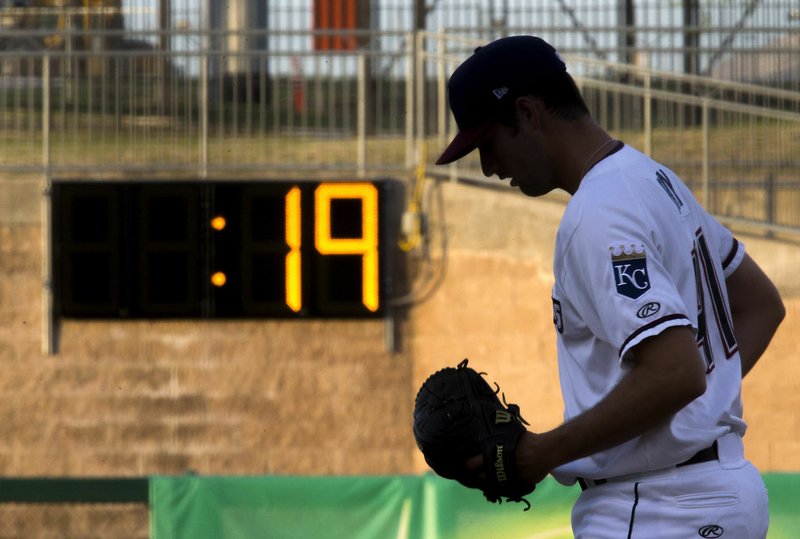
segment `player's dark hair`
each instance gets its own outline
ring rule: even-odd
[[[573,121],[590,114],[589,110],[573,78],[566,71],[558,74],[544,85],[532,87],[518,93],[517,97],[525,95],[529,95],[541,99],[547,109],[554,113],[557,117],[569,121]],[[516,124],[514,107],[512,106],[501,113],[500,121],[505,124],[512,125]],[[510,100],[511,104],[516,100]]]

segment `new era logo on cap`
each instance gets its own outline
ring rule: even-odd
[[[502,88],[497,88],[492,91],[492,92],[498,100],[500,99],[510,91],[507,87],[500,87]]]

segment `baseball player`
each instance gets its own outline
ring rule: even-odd
[[[556,49],[534,36],[512,36],[480,47],[453,73],[448,87],[450,106],[460,130],[436,163],[447,164],[478,148],[484,175],[497,175],[530,196],[538,196],[560,187],[571,195],[558,230],[554,258],[553,319],[557,340],[559,374],[565,409],[565,423],[547,433],[524,432],[515,456],[520,476],[536,484],[549,473],[564,484],[579,483],[582,491],[571,513],[574,536],[593,539],[722,537],[726,539],[766,537],[768,522],[767,493],[759,472],[744,458],[742,440],[747,425],[742,419],[741,382],[763,353],[785,314],[776,288],[731,233],[703,209],[675,172],[607,134],[593,119]],[[466,462],[480,479],[481,456]]]

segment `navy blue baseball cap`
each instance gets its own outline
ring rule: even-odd
[[[458,127],[458,133],[436,162],[437,165],[448,164],[461,158],[473,151],[484,134],[516,98],[528,91],[544,86],[553,78],[566,70],[566,65],[556,49],[539,37],[522,35],[502,38],[480,47],[452,73],[448,85],[449,104]]]

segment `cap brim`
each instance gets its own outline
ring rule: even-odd
[[[479,141],[491,126],[493,122],[487,122],[462,130],[460,130],[438,159],[435,165],[442,165],[451,163],[465,156],[477,148]]]

